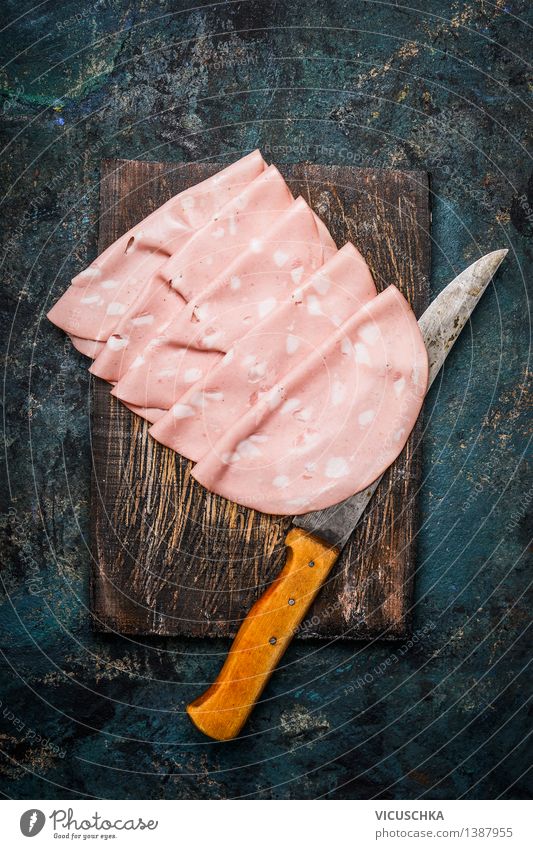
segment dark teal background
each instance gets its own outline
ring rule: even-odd
[[[0,719],[4,794],[11,797],[206,798],[370,798],[524,797],[528,795],[528,629],[527,512],[533,495],[525,464],[528,433],[526,381],[530,325],[526,287],[533,221],[528,132],[531,5],[527,2],[285,2],[228,2],[194,7],[168,2],[44,2],[34,8],[24,1],[3,3],[6,26],[2,33],[3,213],[2,291],[8,307],[3,311],[6,481],[2,523],[2,680]],[[310,160],[375,167],[422,168],[431,172],[433,197],[432,294],[482,253],[507,246],[509,256],[454,350],[427,404],[413,646],[378,644],[293,645],[241,739],[220,745],[200,737],[184,713],[184,705],[213,679],[227,646],[224,642],[94,637],[88,612],[88,533],[90,454],[86,363],[42,316],[73,275],[96,256],[99,159],[109,156],[186,161],[209,159],[229,162],[258,145],[272,161]]]

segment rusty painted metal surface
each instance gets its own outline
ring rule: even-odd
[[[532,7],[525,2],[429,2],[412,6],[341,0],[282,3],[238,2],[186,10],[186,4],[111,2],[30,5],[8,1],[2,47],[3,180],[8,228],[2,233],[3,290],[8,296],[1,334],[6,348],[4,437],[7,466],[2,527],[1,707],[3,792],[13,797],[85,797],[430,798],[528,796],[526,629],[531,618],[525,555],[530,536],[527,518],[533,495],[525,461],[529,432],[526,374],[529,348],[529,318],[525,269],[532,256],[533,186],[526,174],[528,17]],[[228,643],[156,638],[135,640],[92,633],[87,608],[90,450],[88,376],[68,341],[42,318],[45,308],[96,252],[99,161],[107,156],[184,162],[234,156],[258,145],[271,160],[429,170],[433,195],[432,295],[477,257],[495,248],[509,248],[508,258],[449,357],[427,403],[413,638],[409,643],[293,644],[244,737],[227,744],[208,743],[188,724],[183,706],[214,677]]]

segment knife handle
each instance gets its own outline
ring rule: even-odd
[[[240,627],[217,679],[203,695],[187,706],[187,713],[197,728],[209,737],[218,740],[230,739],[238,735],[277,665],[339,555],[339,549],[328,545],[318,538],[298,528],[293,528],[284,539],[288,550],[285,566],[279,575],[253,606]]]

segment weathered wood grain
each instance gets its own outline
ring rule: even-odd
[[[93,576],[92,600],[95,628],[130,634],[233,636],[250,607],[281,569],[285,555],[283,539],[291,520],[257,513],[206,492],[190,475],[190,463],[150,439],[147,425],[110,396],[106,383],[93,381],[92,428],[93,470],[92,515]],[[417,519],[417,493],[421,472],[419,423],[400,458],[389,471],[298,635],[302,637],[337,638],[404,637],[409,631]],[[407,295],[418,317],[427,304],[430,249],[428,180],[426,173],[371,170],[301,163],[281,168],[295,195],[302,194],[328,225],[338,245],[353,240],[368,261],[379,289],[393,282]],[[216,171],[219,165],[180,165],[112,160],[102,163],[99,247],[100,251],[168,197]]]

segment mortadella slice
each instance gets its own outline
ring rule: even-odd
[[[299,281],[322,265],[325,259],[337,250],[328,232],[319,228],[316,216],[301,197],[279,219],[269,230],[263,233],[260,248],[250,247],[236,259],[212,285],[197,297],[171,322],[163,337],[147,347],[114,388],[113,395],[133,404],[168,408],[194,383],[205,375],[221,358],[235,340],[244,334],[279,301],[287,299]],[[209,302],[212,306],[211,314],[219,316],[216,333],[204,328],[201,320],[202,310]],[[187,335],[188,327],[199,328],[196,332],[207,340],[201,351]]]
[[[140,407],[133,405],[125,404],[125,406],[137,415],[145,419],[152,424],[156,423],[161,417],[165,415],[167,411],[155,408]]]
[[[156,271],[130,308],[117,324],[104,349],[91,366],[91,373],[111,382],[117,381],[143,352],[148,341],[162,337],[171,319],[183,309],[187,300],[200,292],[251,243],[255,245],[257,233],[272,225],[293,202],[293,198],[283,178],[275,166],[270,166],[222,209],[215,217],[193,235],[182,249],[176,252]]]
[[[376,479],[395,459],[403,448],[419,413],[427,386],[428,366],[426,349],[413,312],[399,291],[392,284],[340,327],[319,347],[260,399],[215,445],[192,470],[192,475],[211,491],[238,503],[267,513],[298,514],[329,507],[362,490]],[[194,406],[185,404],[173,408],[178,424],[182,418],[194,415]]]
[[[171,336],[174,343],[206,350],[228,351],[234,341],[248,332],[253,325],[271,312],[291,294],[298,292],[298,286],[307,275],[337,253],[336,246],[327,230],[303,198],[299,197],[287,212],[265,236],[260,248],[246,250],[238,262],[190,301],[172,323]]]
[[[73,278],[71,285],[47,315],[53,323],[74,336],[96,341],[105,341],[113,331],[120,317],[136,298],[139,291],[157,268],[228,202],[267,168],[260,152],[256,150],[211,177],[173,197],[107,248],[90,266]]]
[[[208,226],[194,234],[181,253],[173,256],[165,267],[165,272],[172,287],[186,302],[195,297],[208,286],[217,275],[224,269],[247,247],[259,254],[263,234],[295,201],[283,177],[275,166],[271,165],[239,194],[234,200],[227,204]]]
[[[172,407],[149,432],[155,439],[195,462],[203,456],[259,398],[271,389],[290,370],[312,353],[331,333],[377,294],[368,266],[354,246],[348,243],[331,258],[287,299],[244,336],[233,335],[235,342],[223,359],[209,370],[203,380],[196,383],[178,399],[177,414],[190,408],[194,413],[183,418],[175,417]]]
[[[75,349],[84,355],[92,359],[94,359],[103,350],[105,343],[89,339],[85,339],[69,334],[72,343]]]

